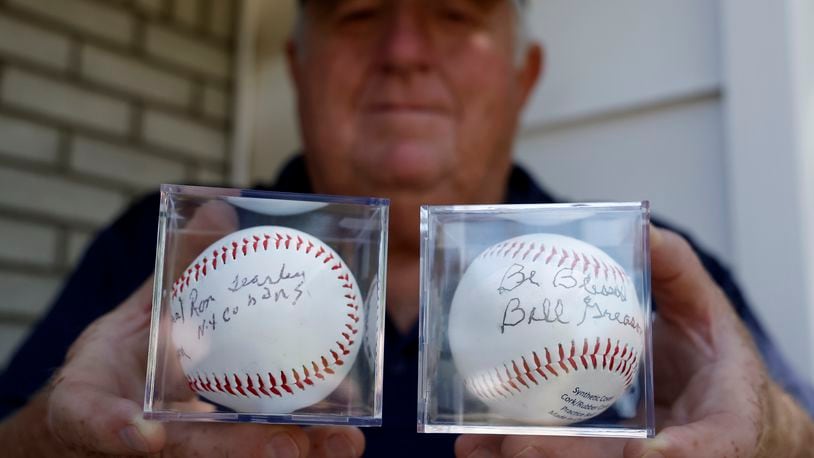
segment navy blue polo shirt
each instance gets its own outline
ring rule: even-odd
[[[133,205],[110,226],[100,232],[67,282],[49,311],[34,328],[0,377],[0,417],[8,415],[25,404],[34,393],[41,388],[63,362],[67,349],[87,325],[126,299],[153,271],[159,201],[159,194],[151,194]],[[363,429],[367,440],[366,456],[452,456],[455,436],[444,434],[416,434],[418,331],[416,325],[408,335],[401,335],[388,320],[386,325],[384,379],[383,427]],[[810,411],[814,413],[814,392],[790,370],[749,309],[743,296],[727,270],[712,257],[693,244],[704,265],[732,302],[736,310],[751,331],[773,377]],[[513,168],[508,185],[506,203],[551,203],[555,200],[534,182],[528,174],[518,167]],[[275,184],[266,190],[307,193],[311,191],[303,158],[297,157],[284,168]]]

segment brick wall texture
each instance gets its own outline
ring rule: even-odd
[[[130,201],[162,183],[224,183],[228,170],[236,19],[239,0],[0,0],[0,298],[0,368],[47,306],[97,230],[115,217]]]

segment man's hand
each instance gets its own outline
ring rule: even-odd
[[[169,456],[259,456],[286,457],[325,456],[359,456],[364,448],[364,438],[360,431],[352,428],[324,427],[305,429],[292,426],[242,425],[149,422],[143,419],[140,403],[143,397],[150,315],[151,279],[114,311],[101,318],[88,327],[70,349],[65,365],[58,372],[50,385],[35,403],[41,403],[39,421],[45,422],[47,435],[31,438],[41,442],[35,445],[43,454],[65,456],[68,450],[82,456],[89,454],[133,455],[163,452]],[[27,429],[18,416],[9,421],[18,423],[18,430],[25,438]],[[38,416],[26,416],[23,412],[22,418],[33,422]]]
[[[814,438],[814,423],[803,410],[769,378],[748,332],[740,321],[726,297],[709,276],[687,242],[672,232],[651,228],[652,285],[654,297],[660,308],[653,329],[656,415],[659,434],[652,440],[626,440],[516,436],[461,436],[456,443],[456,455],[460,457],[597,457],[620,456],[628,457],[659,456],[715,457],[724,456],[805,456]]]
[[[48,420],[50,430],[62,444],[76,451],[93,451],[110,454],[152,453],[163,450],[171,455],[224,455],[228,452],[238,455],[259,456],[308,456],[310,445],[306,432],[297,428],[284,426],[185,424],[177,423],[161,424],[143,420],[139,403],[143,395],[152,282],[148,281],[117,309],[91,325],[71,347],[65,366],[59,371],[47,394]],[[351,436],[361,451],[362,441],[351,432]]]
[[[4,456],[38,456],[147,455],[161,452],[162,456],[319,457],[360,456],[365,446],[364,436],[359,429],[347,427],[324,427],[302,428],[291,426],[170,422],[165,424],[143,420],[141,405],[144,395],[153,280],[149,279],[122,304],[90,325],[70,348],[64,365],[57,372],[49,386],[20,411],[0,425],[0,444],[10,447],[1,452]],[[230,206],[219,202],[211,202],[199,208],[185,229],[187,234],[178,256],[179,265],[169,267],[179,272],[203,249],[221,236],[236,229],[237,218]],[[190,405],[200,404],[202,409],[212,407],[198,400],[190,391],[186,396]]]

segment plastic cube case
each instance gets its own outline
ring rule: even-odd
[[[421,218],[422,241],[418,413],[418,431],[430,433],[470,433],[629,437],[652,437],[654,432],[648,235],[649,207],[647,202],[542,205],[423,206]]]
[[[381,424],[384,294],[389,201],[385,199],[340,197],[266,192],[262,191],[163,185],[162,190],[144,412],[149,419],[377,426]]]

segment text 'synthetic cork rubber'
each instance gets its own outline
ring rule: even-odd
[[[294,229],[276,226],[262,226],[237,231],[217,241],[199,255],[173,284],[171,304],[172,340],[189,388],[204,398],[243,413],[288,413],[321,401],[333,391],[346,376],[356,357],[364,328],[363,300],[353,274],[335,251],[315,237]]]
[[[632,280],[622,267],[607,254],[595,246],[573,238],[555,234],[539,233],[516,237],[488,247],[468,267],[455,291],[449,318],[449,340],[456,367],[463,378],[467,391],[485,403],[496,414],[521,421],[546,425],[564,425],[589,419],[601,413],[614,403],[637,374],[644,341],[643,315]]]

